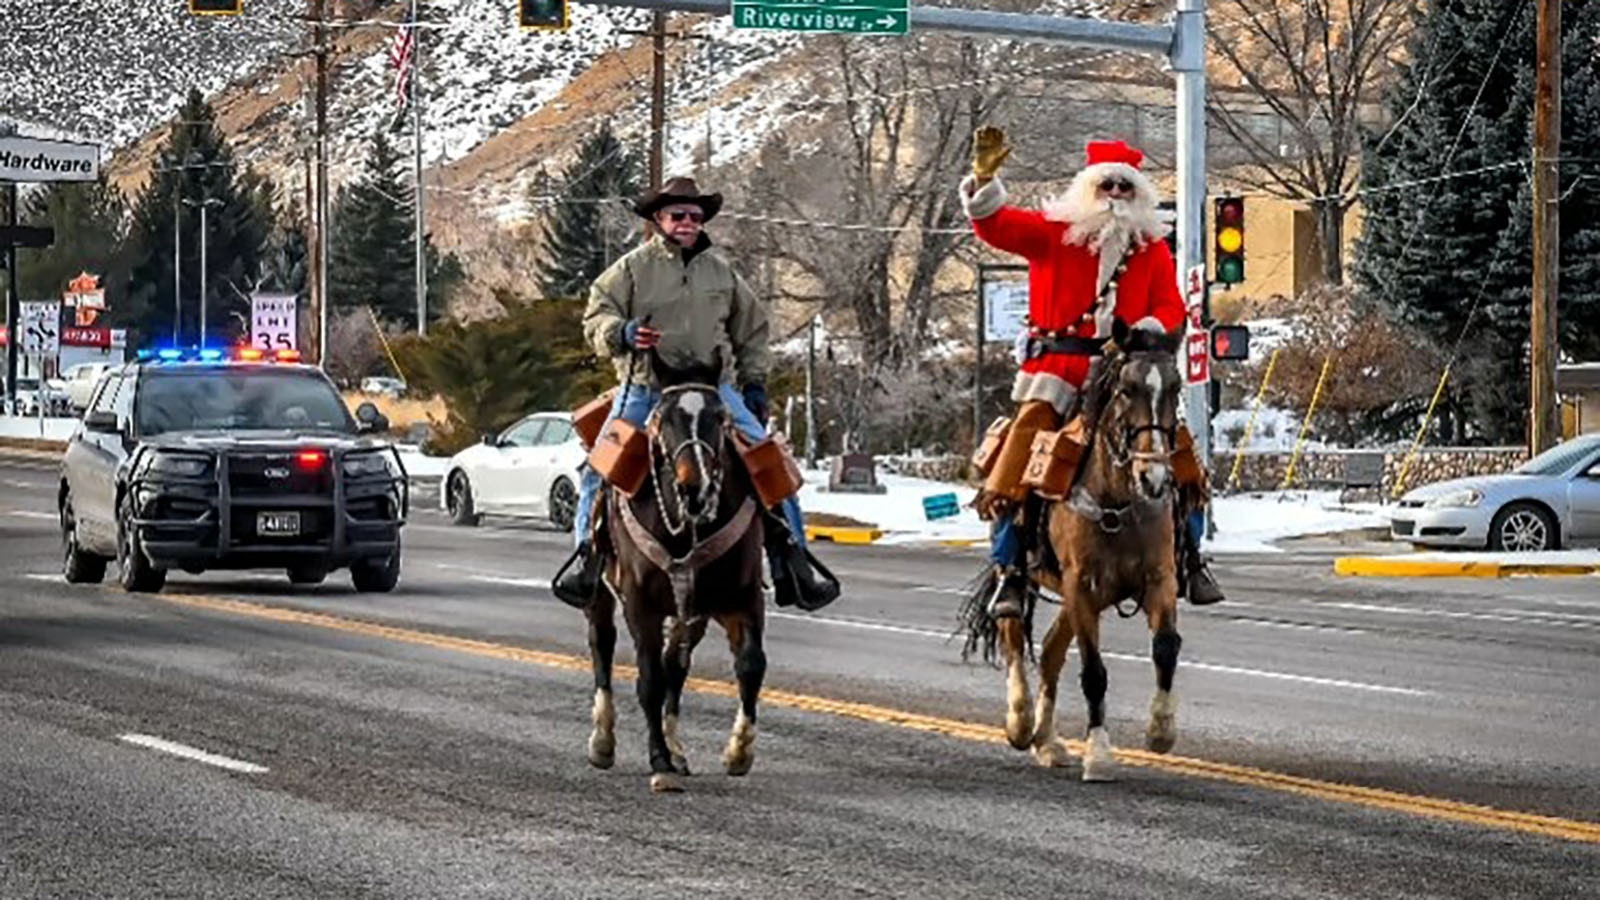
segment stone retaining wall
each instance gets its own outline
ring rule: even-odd
[[[1513,469],[1528,458],[1525,448],[1434,448],[1419,450],[1406,473],[1404,487],[1408,489],[1455,478],[1502,473]],[[1339,489],[1346,488],[1346,472],[1352,456],[1372,458],[1382,455],[1382,479],[1379,488],[1359,491],[1374,498],[1392,496],[1406,458],[1406,451],[1333,450],[1304,452],[1296,464],[1292,487]],[[1286,452],[1247,453],[1243,457],[1238,485],[1227,484],[1235,461],[1231,453],[1214,460],[1213,485],[1218,492],[1266,491],[1282,489],[1291,454]]]

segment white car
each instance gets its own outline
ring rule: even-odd
[[[399,398],[407,391],[408,387],[407,383],[401,379],[390,377],[374,376],[362,379],[360,390],[363,394],[384,396],[394,398]]]
[[[546,519],[561,530],[571,530],[577,505],[580,468],[587,456],[572,426],[571,415],[565,412],[538,413],[522,419],[498,435],[487,436],[481,444],[465,449],[450,459],[441,489],[441,507],[457,525],[476,526],[484,515]]]
[[[65,390],[71,407],[75,412],[87,408],[95,388],[106,372],[119,364],[113,363],[83,363],[70,367],[65,373]]]

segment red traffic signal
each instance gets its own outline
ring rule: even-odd
[[[1248,327],[1243,325],[1214,325],[1211,330],[1211,350],[1212,358],[1219,361],[1242,361],[1249,358],[1250,333]]]
[[[568,0],[519,0],[519,27],[526,30],[552,30],[567,31],[570,21]]]
[[[242,15],[243,0],[188,0],[189,12],[194,15]]]

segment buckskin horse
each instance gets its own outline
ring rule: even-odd
[[[1157,688],[1151,703],[1146,745],[1151,751],[1167,753],[1176,741],[1176,701],[1171,690],[1181,642],[1176,625],[1178,587],[1175,566],[1176,490],[1171,466],[1177,431],[1177,399],[1181,384],[1176,362],[1177,336],[1128,329],[1120,324],[1087,380],[1083,409],[1086,443],[1083,461],[1066,496],[1047,503],[1040,517],[1044,563],[1032,572],[1034,584],[1054,590],[1061,597],[1061,606],[1040,647],[1037,704],[1030,702],[1027,663],[1032,656],[1031,627],[1032,601],[1023,618],[991,619],[986,608],[991,585],[981,586],[962,611],[969,653],[980,645],[991,660],[998,640],[1008,672],[1007,738],[1015,749],[1029,750],[1042,766],[1065,766],[1071,756],[1055,729],[1056,688],[1071,642],[1077,638],[1081,664],[1081,684],[1089,712],[1082,776],[1085,781],[1112,780],[1115,768],[1112,743],[1105,727],[1106,670],[1100,652],[1100,617],[1106,609],[1130,602],[1144,611],[1151,633]]]
[[[614,549],[606,573],[606,585],[588,611],[590,648],[596,686],[588,760],[598,768],[610,768],[615,762],[615,718],[611,683],[616,603],[620,599],[637,656],[637,695],[647,721],[651,787],[654,792],[680,792],[689,769],[678,726],[682,692],[689,672],[692,652],[706,633],[708,621],[714,618],[726,632],[733,656],[740,703],[723,758],[728,775],[746,775],[753,765],[758,699],[764,677],[763,525],[759,499],[734,446],[730,416],[718,393],[719,369],[673,370],[653,359],[662,400],[646,424],[650,451],[649,475],[631,499],[607,487],[603,528]]]

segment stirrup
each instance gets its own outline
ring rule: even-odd
[[[1028,585],[1025,573],[1018,567],[1002,567],[998,574],[995,590],[988,604],[988,614],[992,619],[1019,618],[1024,617]]]
[[[551,583],[552,593],[564,603],[577,609],[586,610],[592,605],[600,587],[600,571],[602,567],[602,555],[597,546],[586,542],[578,548],[559,569]]]

